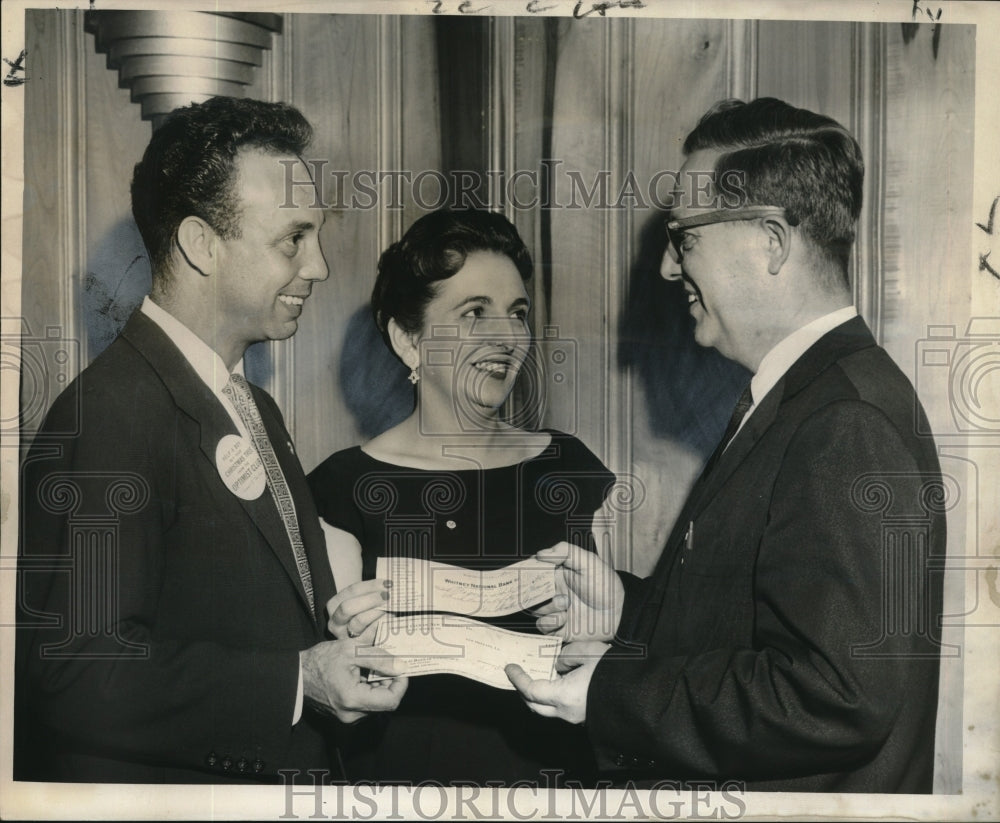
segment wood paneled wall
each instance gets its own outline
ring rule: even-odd
[[[649,199],[648,181],[682,163],[681,140],[709,104],[723,97],[773,95],[836,117],[856,131],[869,159],[865,207],[854,265],[855,291],[862,311],[905,370],[915,377],[914,344],[928,325],[960,316],[969,292],[964,280],[941,275],[969,269],[969,252],[957,227],[968,223],[968,199],[955,196],[971,188],[973,28],[947,25],[935,54],[927,25],[906,43],[899,25],[769,21],[500,18],[477,22],[488,53],[470,62],[466,76],[437,81],[437,56],[462,29],[428,17],[286,15],[284,31],[267,54],[249,94],[296,103],[316,126],[315,158],[328,202],[349,199],[354,175],[390,170],[438,170],[454,123],[455,83],[466,82],[481,102],[481,163],[510,175],[553,165],[549,209],[519,209],[493,191],[494,203],[516,221],[536,259],[535,327],[572,357],[560,383],[546,383],[540,423],[576,431],[615,471],[633,475],[642,504],[629,513],[631,541],[618,546],[620,562],[643,572],[655,561],[662,537],[746,375],[711,352],[694,347],[681,294],[657,276],[663,249],[662,214]],[[38,80],[26,86],[27,106],[24,313],[33,333],[52,325],[79,342],[84,364],[106,345],[149,285],[149,268],[129,212],[127,180],[151,132],[82,27],[82,13],[50,10],[29,13],[27,44]],[[365,310],[378,256],[421,212],[406,185],[400,208],[389,208],[385,182],[378,203],[334,209],[323,243],[332,275],[317,287],[294,340],[260,347],[250,357],[251,372],[274,393],[288,418],[307,469],[334,450],[371,436],[405,413],[412,396],[399,367],[378,340]],[[933,417],[947,417],[948,397],[924,395]],[[585,197],[604,174],[607,194],[588,205]],[[450,151],[447,162],[475,163]]]
[[[694,343],[683,294],[657,274],[664,249],[662,214],[648,196],[649,180],[680,165],[682,140],[708,106],[720,98],[772,95],[835,117],[856,132],[868,162],[865,202],[852,271],[858,307],[899,364],[915,380],[936,430],[954,432],[949,383],[918,363],[919,344],[933,325],[964,334],[969,305],[972,160],[974,28],[944,25],[935,44],[931,26],[768,21],[500,18],[481,21],[477,32],[486,52],[463,75],[438,82],[438,57],[460,27],[439,24],[433,17],[288,15],[248,93],[292,102],[314,123],[317,137],[309,159],[318,161],[326,202],[350,200],[353,176],[385,170],[432,171],[456,160],[453,123],[481,121],[480,171],[535,172],[544,181],[543,160],[557,172],[533,191],[557,205],[522,210],[490,188],[492,203],[514,219],[536,260],[534,324],[549,371],[532,398],[522,391],[519,402],[538,402],[538,423],[574,431],[626,481],[614,525],[616,562],[641,574],[651,569],[688,487],[718,437],[747,373]],[[26,85],[25,198],[22,314],[33,335],[67,339],[68,362],[25,375],[21,389],[28,437],[60,387],[107,344],[149,287],[149,267],[129,210],[128,179],[151,133],[82,26],[82,11],[29,11],[26,41],[32,81]],[[422,213],[407,186],[396,209],[383,182],[379,202],[333,209],[322,241],[330,269],[329,281],[316,287],[294,340],[255,347],[249,358],[250,375],[270,389],[284,410],[307,471],[331,452],[371,437],[408,412],[413,397],[403,370],[381,343],[366,310],[379,253]],[[960,786],[961,700],[944,700],[939,731],[939,788]],[[456,112],[455,84],[465,82],[483,104],[479,112]],[[945,455],[945,471],[967,483],[965,461]],[[960,689],[961,668],[948,665],[944,691]],[[584,198],[604,174],[608,194],[587,205]],[[950,522],[956,554],[964,548],[965,523]]]
[[[371,437],[405,411],[413,396],[405,374],[378,337],[367,310],[379,255],[418,215],[411,197],[403,196],[400,210],[373,205],[350,183],[356,175],[388,170],[440,168],[440,141],[433,33],[429,18],[311,15],[288,17],[286,49],[293,55],[291,87],[287,96],[312,122],[317,133],[311,155],[324,162],[324,199],[334,207],[322,240],[330,271],[329,281],[316,287],[293,341],[271,347],[292,350],[282,369],[293,381],[286,404],[302,459],[308,469],[332,452]],[[348,202],[356,195],[362,208],[336,208],[337,202]],[[339,180],[347,187],[337,191]]]

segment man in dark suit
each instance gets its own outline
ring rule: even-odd
[[[301,155],[311,139],[311,126],[294,107],[249,100],[218,98],[178,110],[155,132],[132,179],[133,212],[152,260],[153,289],[119,336],[56,400],[23,465],[22,484],[15,773],[16,779],[150,783],[315,780],[309,769],[338,778],[331,737],[369,711],[394,709],[407,683],[402,679],[367,683],[373,656],[353,639],[327,640],[323,607],[335,592],[319,521],[282,417],[271,397],[243,379],[242,355],[251,343],[291,337],[313,285],[329,276],[318,238],[324,216],[310,187],[285,184],[308,179]],[[392,675],[392,659],[381,659],[376,668]]]
[[[754,373],[728,430],[688,497],[651,577],[641,580],[611,570],[596,558],[566,544],[541,553],[561,565],[566,592],[546,608],[538,626],[571,640],[560,657],[564,675],[554,682],[531,681],[514,665],[509,677],[537,712],[585,724],[600,764],[607,772],[646,786],[659,780],[739,781],[754,790],[893,792],[931,792],[938,679],[941,578],[928,572],[928,559],[946,551],[942,488],[936,453],[911,384],[876,342],[853,307],[847,272],[862,196],[863,165],[858,143],[836,121],[770,98],[746,103],[729,100],[708,112],[686,140],[679,187],[667,226],[669,243],[662,274],[685,287],[698,344],[714,347]]]

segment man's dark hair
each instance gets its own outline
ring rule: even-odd
[[[180,224],[186,217],[196,216],[204,220],[225,240],[240,237],[240,207],[235,194],[235,160],[240,149],[256,149],[275,154],[302,155],[312,139],[312,127],[298,110],[287,104],[216,96],[205,102],[175,109],[154,133],[141,160],[135,167],[131,187],[132,212],[150,256],[154,276],[163,274],[167,267],[173,242]]]
[[[456,210],[442,209],[425,215],[413,223],[401,240],[388,247],[380,257],[377,276],[371,299],[371,305],[375,321],[387,345],[392,348],[388,332],[388,321],[393,318],[403,330],[413,335],[423,328],[425,307],[436,294],[435,284],[456,274],[465,263],[467,256],[474,252],[492,252],[504,255],[512,261],[524,281],[530,278],[533,268],[530,255],[514,225],[501,214],[476,209]]]
[[[850,253],[862,204],[864,167],[860,148],[851,134],[832,118],[794,107],[775,98],[759,98],[748,103],[738,100],[726,100],[716,104],[706,113],[686,139],[683,148],[685,155],[704,149],[722,151],[715,167],[716,179],[723,179],[728,171],[741,175],[748,205],[770,205],[784,207],[790,223],[797,225],[826,257],[837,263],[846,280]]]

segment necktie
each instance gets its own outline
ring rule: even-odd
[[[721,441],[722,448],[724,449],[736,434],[744,417],[753,404],[753,399],[749,383],[740,396],[737,402]]]
[[[293,551],[296,564],[311,611],[315,608],[311,574],[299,528],[296,510],[287,482],[283,474],[246,380],[241,374],[233,373],[222,392],[232,400],[240,416],[250,433],[254,444],[265,468],[268,486],[277,506]]]
[[[734,409],[726,429],[719,444],[702,471],[702,477],[706,477],[721,457],[730,441],[736,434],[744,417],[753,404],[753,399],[749,383],[739,398]]]

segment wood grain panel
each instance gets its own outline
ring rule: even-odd
[[[562,164],[554,176],[558,201],[567,206],[551,211],[551,301],[549,315],[554,333],[567,342],[564,348],[575,358],[574,368],[560,384],[546,385],[547,425],[578,433],[596,454],[607,461],[609,448],[604,429],[609,368],[613,368],[612,353],[604,349],[605,333],[613,324],[617,306],[608,306],[605,291],[606,278],[621,275],[605,270],[610,241],[605,230],[608,220],[607,209],[595,207],[607,203],[619,181],[610,181],[609,157],[613,131],[619,126],[626,101],[608,83],[607,60],[616,21],[559,21],[558,33],[552,132],[552,156]],[[572,173],[588,191],[603,178],[603,188],[588,208],[586,193],[572,190]]]
[[[31,437],[54,399],[86,363],[86,336],[82,321],[80,296],[74,274],[83,268],[85,242],[82,219],[83,101],[79,92],[84,75],[82,13],[68,13],[55,10],[34,10],[25,13],[25,45],[31,82],[25,83],[24,196],[21,310],[24,330],[21,389],[22,437]],[[54,358],[58,350],[68,358],[61,366]]]
[[[934,56],[930,24],[921,26],[912,42],[904,44],[900,26],[888,27],[886,142],[886,246],[885,346],[911,378],[916,377],[913,343],[933,324],[959,324],[958,336],[966,331],[961,326],[968,311],[973,270],[968,227],[972,225],[973,100],[974,30],[971,26],[943,26],[938,55]],[[943,385],[920,386],[922,400],[947,429],[952,428],[947,392]]]
[[[632,471],[646,501],[632,514],[632,553],[622,561],[641,574],[651,569],[701,463],[720,434],[736,396],[742,374],[712,350],[701,349],[694,342],[686,302],[679,286],[666,283],[659,274],[665,243],[662,208],[673,186],[674,176],[684,160],[681,150],[684,138],[710,104],[729,95],[734,58],[730,46],[733,33],[727,21],[693,20],[689,21],[652,21],[637,27],[634,52],[633,154],[630,165],[639,181],[661,181],[648,195],[645,207],[634,208],[631,235],[632,255],[618,276],[627,278],[629,284],[618,325],[620,360],[631,369],[634,400],[629,419],[633,432]],[[741,83],[749,83],[753,72],[744,65]],[[740,63],[751,63],[745,50],[741,50]]]
[[[852,50],[853,34],[852,23],[800,21],[760,21],[758,25],[758,95],[776,97],[794,105],[825,114],[846,125],[850,123],[853,67]]]
[[[923,350],[953,351],[966,332],[973,277],[978,276],[969,243],[972,215],[975,30],[972,26],[942,25],[935,55],[933,26],[922,23],[911,40],[905,43],[900,25],[887,27],[885,139],[885,283],[883,313],[883,345],[916,384],[941,452],[942,471],[963,486],[965,501],[949,514],[949,556],[976,555],[980,511],[974,504],[982,456],[959,444],[975,442],[976,436],[958,438],[952,409],[972,387],[964,380],[951,381],[952,373],[939,359],[923,363]],[[957,792],[962,786],[963,672],[966,657],[954,653],[963,646],[963,626],[977,623],[975,614],[945,620],[944,639],[946,645],[942,667],[936,743],[935,792]],[[971,593],[963,587],[979,585],[977,578],[954,573],[945,576],[945,614],[963,615]],[[932,335],[944,335],[932,344],[920,342]]]
[[[400,149],[403,170],[412,172],[414,177],[426,170],[441,169],[441,122],[438,84],[428,80],[437,73],[434,26],[435,18],[427,16],[403,16],[400,22],[400,43],[402,48],[400,72],[402,87],[400,91],[401,118]],[[399,225],[402,232],[425,212],[415,200],[409,187],[404,187],[402,218]],[[399,235],[388,238],[390,242],[399,239]],[[372,267],[372,284],[375,271]]]
[[[334,15],[310,15],[292,17],[293,78],[292,97],[317,130],[311,156],[324,160],[324,199],[334,207],[321,239],[331,274],[327,282],[316,285],[294,341],[294,433],[301,461],[307,470],[334,451],[371,438],[412,410],[412,391],[404,369],[381,342],[367,308],[379,254],[420,213],[404,185],[403,209],[389,209],[389,182],[377,187],[381,195],[376,201],[350,184],[354,175],[407,169],[414,174],[440,166],[435,84],[428,81],[428,67],[433,65],[433,29],[431,20]],[[346,173],[347,188],[338,195],[333,172]],[[351,206],[339,209],[338,200]],[[362,185],[373,186],[370,177]]]
[[[536,178],[520,177],[519,184],[505,191],[505,211],[516,227],[532,255],[535,267],[532,289],[533,319],[538,328],[549,318],[545,285],[547,278],[546,268],[549,264],[547,249],[543,251],[543,209],[539,207],[544,201],[545,187],[542,160],[547,154],[550,123],[546,106],[551,93],[552,78],[548,69],[550,58],[549,35],[557,21],[523,17],[514,19],[512,99],[507,103],[512,109],[513,135],[511,168],[505,170],[508,174],[521,171],[537,173]],[[527,207],[517,207],[518,202]]]
[[[316,284],[292,342],[295,352],[295,439],[300,458],[307,470],[334,450],[361,441],[361,425],[348,406],[341,386],[344,349],[356,341],[347,340],[351,319],[367,299],[378,250],[378,213],[376,209],[338,209],[331,211],[321,239],[330,272],[327,282]],[[310,156],[327,162],[323,170],[324,200],[331,204],[345,195],[336,193],[333,171],[353,172],[378,169],[379,130],[377,96],[378,17],[307,15],[292,19],[293,72],[291,97],[316,129]]]

